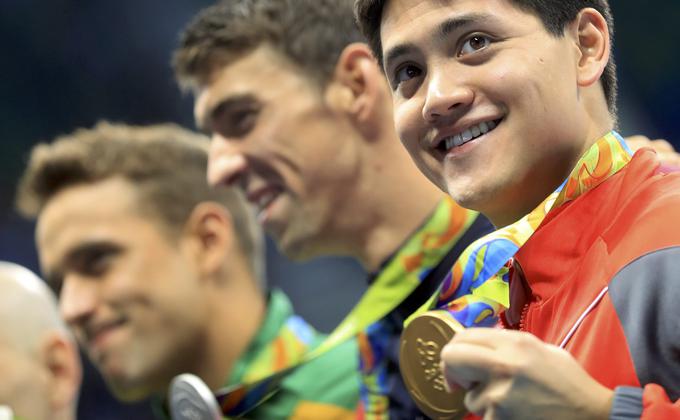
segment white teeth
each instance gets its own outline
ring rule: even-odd
[[[270,192],[265,194],[264,194],[258,198],[257,203],[257,205],[261,211],[263,209],[272,201],[276,194],[274,192]]]
[[[498,125],[493,121],[486,122],[482,122],[475,126],[469,128],[465,130],[461,133],[454,135],[445,139],[444,142],[446,150],[459,146],[494,129]]]
[[[278,197],[279,191],[273,190],[266,192],[260,196],[252,203],[256,205],[257,222],[261,224],[264,224],[269,216],[268,217],[267,207],[271,205],[273,201]]]

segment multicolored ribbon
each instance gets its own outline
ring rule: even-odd
[[[246,382],[217,391],[215,395],[223,414],[230,417],[242,416],[274,394],[283,380],[294,370],[360,333],[384,317],[404,301],[444,256],[440,253],[447,251],[467,229],[479,213],[461,208],[448,198],[444,198],[440,203],[433,215],[402,247],[392,260],[400,262],[388,265],[364,294],[359,302],[338,326],[320,346],[302,355],[298,359],[282,369],[262,378]]]
[[[389,261],[377,276],[373,286],[380,285],[382,290],[389,291],[391,295],[389,299],[394,309],[405,300],[441,261],[477,218],[478,213],[461,208],[448,197],[441,201],[434,213],[410,238]],[[358,419],[376,419],[387,418],[389,401],[387,395],[387,361],[386,354],[393,333],[384,319],[378,319],[357,336],[360,353],[360,371],[362,378]]]
[[[407,320],[430,309],[443,310],[466,327],[495,325],[500,310],[509,306],[508,275],[509,261],[539,226],[549,211],[593,188],[617,172],[629,162],[631,153],[621,137],[616,132],[610,132],[595,143],[581,159],[567,180],[537,208],[519,221],[476,241],[465,250],[450,272],[437,293]],[[382,357],[378,348],[371,347],[370,332],[373,325],[398,306],[420,283],[441,258],[435,249],[447,249],[440,241],[456,242],[478,214],[469,210],[461,214],[460,223],[444,223],[444,233],[436,228],[437,221],[452,217],[448,212],[457,205],[444,199],[432,219],[403,247],[350,313],[319,347],[301,356],[297,362],[262,379],[237,385],[218,391],[216,396],[223,413],[227,416],[236,417],[242,415],[274,394],[282,380],[299,367],[366,329],[368,333],[360,341],[364,382],[375,398],[368,398],[363,405],[365,417],[386,412],[386,395],[380,375],[385,373],[375,369]],[[447,215],[438,220],[437,214]]]
[[[313,342],[315,333],[312,327],[297,315],[290,315],[275,339],[268,343],[266,347],[259,351],[255,359],[250,363],[242,378],[243,383],[256,384],[276,372],[280,372],[289,367],[298,364],[305,356]],[[232,417],[245,413],[273,395],[276,389],[268,389],[262,386],[255,386],[249,392],[237,385],[218,391],[216,398],[223,414]]]
[[[481,238],[471,244],[461,255],[454,265],[438,291],[417,311],[405,322],[406,326],[415,317],[431,309],[445,312],[466,327],[492,326],[496,324],[501,310],[509,307],[509,269],[511,265],[511,259],[519,249],[532,235],[550,211],[594,188],[619,171],[630,161],[632,153],[619,134],[612,131],[595,142],[581,158],[563,184],[530,213],[518,221]]]

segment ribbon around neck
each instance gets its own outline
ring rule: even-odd
[[[232,417],[241,416],[254,408],[276,393],[282,381],[295,370],[306,363],[324,354],[347,340],[352,338],[372,324],[383,318],[406,299],[473,223],[479,213],[459,207],[448,197],[444,197],[429,219],[409,238],[389,261],[353,309],[325,340],[317,347],[304,355],[301,359],[289,366],[260,379],[227,387],[217,391],[215,396],[223,414]]]
[[[579,160],[565,181],[531,212],[516,222],[478,239],[465,249],[435,294],[422,306],[405,321],[405,327],[416,317],[430,310],[442,311],[449,315],[465,327],[493,326],[497,323],[500,312],[509,307],[509,272],[513,257],[524,243],[533,235],[549,212],[591,190],[622,169],[631,159],[632,152],[618,133],[611,131],[596,141]]]

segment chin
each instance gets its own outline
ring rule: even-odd
[[[304,262],[314,258],[328,255],[328,252],[324,251],[328,242],[316,240],[310,236],[298,236],[296,237],[291,235],[289,236],[285,236],[277,241],[277,246],[280,252],[286,256],[289,259],[295,262]]]
[[[447,187],[445,191],[456,203],[465,208],[473,210],[480,211],[483,206],[483,200],[480,199],[480,195],[470,186],[462,186],[457,183],[447,183]]]
[[[134,402],[142,400],[158,392],[165,393],[165,389],[159,389],[159,387],[153,385],[159,381],[154,379],[146,372],[135,372],[131,369],[120,366],[116,371],[107,370],[102,370],[101,372],[109,389],[118,400],[125,402]]]
[[[501,189],[493,188],[487,185],[485,189],[484,186],[469,184],[462,185],[459,183],[448,183],[447,193],[454,201],[462,207],[479,212],[489,217],[489,212],[497,206],[496,204],[499,200],[501,196]]]
[[[304,241],[281,241],[278,246],[279,251],[288,259],[295,262],[303,262],[308,260],[316,256],[312,253],[310,253]]]
[[[129,403],[134,403],[152,396],[153,392],[148,386],[141,386],[137,383],[131,384],[130,381],[111,380],[110,378],[105,378],[109,389],[116,399],[122,402]]]
[[[478,201],[471,198],[471,197],[467,196],[459,197],[461,196],[450,195],[453,200],[461,207],[465,209],[472,210],[484,214],[484,205]]]
[[[443,192],[448,193],[447,190],[448,181],[447,181],[445,173],[445,167],[437,162],[436,164],[430,163],[423,159],[413,159],[416,166],[420,171],[429,181]]]

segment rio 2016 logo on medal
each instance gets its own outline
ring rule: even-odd
[[[444,311],[430,311],[414,318],[404,330],[401,337],[400,352],[400,370],[408,391],[420,409],[430,418],[439,420],[450,419],[462,419],[467,413],[463,401],[466,392],[460,388],[448,393],[445,388],[443,375],[440,368],[440,353],[443,347],[452,339],[456,332],[461,331],[464,327]]]

